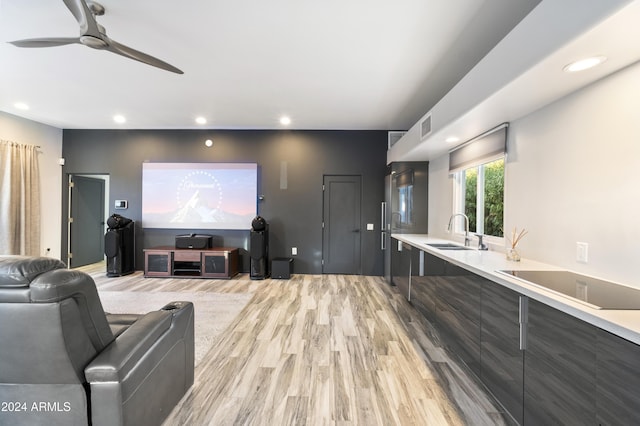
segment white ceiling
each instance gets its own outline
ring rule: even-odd
[[[293,129],[408,129],[452,87],[537,4],[540,0],[341,0],[201,1],[181,2],[162,0],[101,0],[107,12],[97,19],[112,39],[163,60],[185,71],[181,76],[109,53],[80,45],[26,49],[5,42],[21,39],[47,37],[76,37],[79,33],[78,25],[62,0],[0,0],[0,110],[60,128],[107,128],[166,129],[171,128],[266,129],[281,128],[279,117],[284,114],[291,116]],[[125,124],[115,124],[112,118],[116,113],[128,117]],[[206,117],[209,123],[199,127],[193,120],[198,116]],[[31,107],[26,111],[16,110],[14,104],[22,101]]]
[[[387,161],[416,161],[436,158],[458,145],[503,122],[513,122],[571,93],[640,61],[640,0],[613,0],[586,3],[582,0],[545,0],[530,13],[502,40],[429,111],[433,131],[423,138],[420,131],[421,118],[388,152]],[[578,73],[569,73],[562,71],[565,65],[578,59],[601,55],[607,58],[601,65]],[[619,108],[613,99],[611,105],[602,105],[610,112]],[[640,94],[640,78],[637,85],[628,89]],[[447,138],[456,136],[459,142],[447,144]]]

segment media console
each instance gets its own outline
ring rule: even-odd
[[[144,277],[170,277],[230,279],[238,273],[238,266],[239,248],[222,247],[199,249],[179,249],[168,246],[144,249],[145,266]]]

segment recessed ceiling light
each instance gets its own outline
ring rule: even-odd
[[[281,124],[286,126],[290,124],[291,122],[291,121],[290,117],[286,116],[283,116],[280,118],[280,122]]]
[[[585,70],[596,66],[604,62],[607,58],[604,56],[595,56],[593,57],[585,58],[571,63],[562,68],[566,72],[576,72]]]
[[[115,115],[113,118],[114,121],[119,124],[122,124],[126,122],[126,118],[122,115]]]
[[[207,139],[205,142],[205,144],[207,147],[211,147],[213,145],[213,141],[211,139]]]
[[[454,143],[459,142],[459,138],[455,136],[451,136],[447,138],[446,138],[445,142],[450,143]]]
[[[197,117],[195,120],[196,123],[202,125],[206,124],[207,122],[206,118],[202,117]]]
[[[15,108],[21,110],[28,110],[29,108],[29,107],[26,103],[20,102],[18,102],[14,104],[14,106]]]

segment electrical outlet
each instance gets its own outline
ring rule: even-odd
[[[577,242],[576,245],[576,258],[577,262],[584,263],[588,263],[588,243],[584,242]]]
[[[374,230],[374,224],[372,223],[368,223],[367,226],[367,230],[372,231],[370,230]]]
[[[292,247],[291,252],[292,255],[294,256],[298,254],[297,251],[297,247]]]

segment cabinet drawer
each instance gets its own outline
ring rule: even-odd
[[[210,277],[228,277],[228,252],[214,252],[212,253],[203,253],[202,259],[203,267],[203,276]]]
[[[200,262],[200,255],[201,257],[200,251],[188,251],[190,250],[180,251],[176,250],[174,253],[174,261]]]
[[[158,276],[156,277],[171,276],[171,253],[166,251],[145,251],[145,276],[149,277]]]

